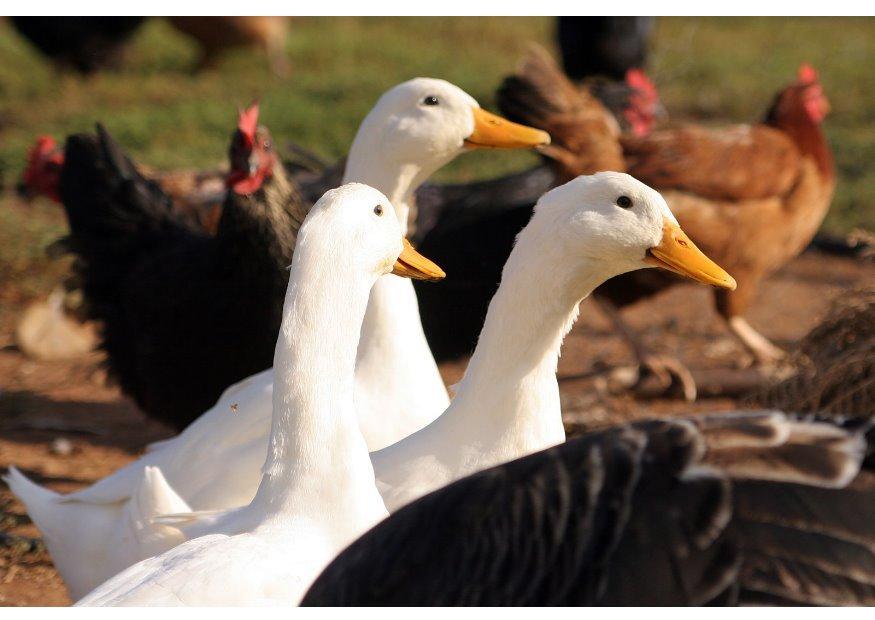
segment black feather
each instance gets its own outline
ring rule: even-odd
[[[124,151],[102,126],[97,127],[97,136],[79,135],[68,138],[60,189],[71,232],[71,246],[77,255],[76,272],[82,286],[89,315],[103,325],[103,344],[112,374],[146,413],[181,429],[210,406],[229,384],[271,366],[279,326],[291,255],[301,209],[292,187],[281,179],[281,167],[252,197],[228,193],[216,235],[206,234],[194,213],[177,209],[158,184],[142,175]]]
[[[777,413],[730,414],[725,420],[705,419],[649,421],[601,431],[462,479],[405,506],[348,547],[324,571],[304,598],[304,605],[702,605],[768,602],[787,604],[871,604],[875,596],[872,532],[875,522],[875,492],[871,487],[834,489],[792,481],[734,479],[731,472],[709,465],[709,430],[714,450],[747,443],[752,451],[808,438],[815,449],[830,450],[822,425],[800,425]],[[863,454],[847,452],[848,464],[858,468]]]

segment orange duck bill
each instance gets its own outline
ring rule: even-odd
[[[406,238],[401,241],[403,241],[403,249],[395,263],[391,273],[403,277],[420,280],[437,281],[443,279],[446,274],[441,268],[431,261],[417,252]]]
[[[665,269],[700,282],[721,288],[735,290],[736,282],[734,278],[702,252],[682,230],[673,222],[665,220],[663,224],[663,235],[660,243],[649,250],[645,262],[651,265]]]
[[[473,108],[474,129],[470,136],[463,141],[467,148],[502,148],[506,149],[531,148],[549,145],[551,140],[547,132],[527,126],[515,123],[479,108]]]

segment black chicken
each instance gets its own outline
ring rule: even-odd
[[[144,21],[145,17],[127,16],[103,17],[96,16],[72,17],[19,17],[9,17],[16,30],[27,39],[44,55],[64,67],[70,67],[83,74],[89,74],[106,67],[117,65],[123,47]]]
[[[98,136],[76,135],[67,139],[60,191],[71,229],[71,247],[78,257],[77,266],[90,317],[103,324],[103,344],[113,376],[147,414],[181,429],[212,404],[229,384],[271,366],[296,232],[305,215],[305,207],[273,152],[269,133],[257,125],[258,109],[254,106],[242,113],[230,150],[231,169],[227,179],[229,189],[215,236],[206,233],[199,224],[181,217],[157,184],[141,175],[105,130],[98,125]]]
[[[620,81],[630,69],[644,68],[655,17],[632,17],[603,16],[589,17],[557,17],[557,38],[566,74],[575,81],[595,76],[602,76]]]

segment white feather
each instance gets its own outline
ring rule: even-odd
[[[154,527],[172,528],[167,523],[183,529],[192,540],[131,566],[80,600],[78,605],[227,605],[296,604],[321,570],[342,548],[388,514],[374,484],[373,472],[355,414],[353,389],[356,348],[371,286],[391,267],[401,250],[401,230],[393,213],[381,218],[373,214],[373,205],[387,202],[384,196],[366,185],[350,184],[329,192],[315,205],[301,227],[286,297],[273,368],[276,379],[270,437],[263,475],[254,499],[247,506],[203,519],[156,519]],[[153,467],[146,469],[147,477],[163,480]]]

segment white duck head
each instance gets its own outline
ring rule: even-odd
[[[438,169],[466,150],[477,148],[532,148],[549,144],[550,138],[546,132],[514,123],[481,109],[477,101],[457,86],[440,79],[416,78],[393,87],[383,95],[361,124],[350,151],[344,180],[365,182],[385,192],[394,203],[405,202],[416,188]],[[404,227],[406,213],[398,213]]]
[[[605,279],[626,272],[646,267],[660,267],[709,285],[730,289],[736,288],[735,279],[701,252],[683,231],[662,196],[656,191],[627,174],[614,172],[601,172],[590,176],[581,176],[545,194],[538,203],[526,237],[543,248],[552,248],[566,265],[585,265],[590,272],[597,266],[601,266]]]
[[[314,206],[301,229],[298,246],[304,250],[299,260],[303,261],[308,248],[335,258],[330,260],[340,266],[351,263],[360,266],[374,281],[380,276],[390,273],[416,279],[439,280],[446,275],[439,267],[415,251],[409,242],[403,238],[401,228],[391,203],[383,193],[363,183],[349,183],[325,193]]]
[[[448,414],[457,437],[474,435],[481,445],[492,445],[492,455],[480,458],[501,460],[564,440],[556,371],[561,344],[577,317],[580,301],[606,280],[626,272],[649,267],[661,267],[710,285],[731,289],[736,286],[733,278],[705,255],[685,235],[659,193],[625,173],[605,172],[579,177],[541,196],[529,224],[521,231],[503,271],[501,283],[490,304],[480,338]],[[516,429],[496,437],[494,429]]]
[[[274,362],[273,415],[267,462],[258,495],[270,505],[272,497],[308,497],[307,502],[331,502],[336,486],[329,492],[318,488],[319,479],[311,474],[318,469],[335,482],[354,469],[344,469],[347,457],[365,463],[351,487],[373,489],[373,471],[367,484],[360,479],[361,472],[370,468],[366,447],[356,422],[353,403],[353,385],[357,343],[370,292],[375,282],[382,276],[391,273],[409,278],[436,280],[444,275],[439,267],[416,252],[402,236],[400,225],[389,200],[381,192],[364,184],[350,183],[328,191],[316,202],[302,224],[292,263]],[[336,436],[329,449],[318,441],[330,431]],[[343,445],[354,446],[344,453]]]

